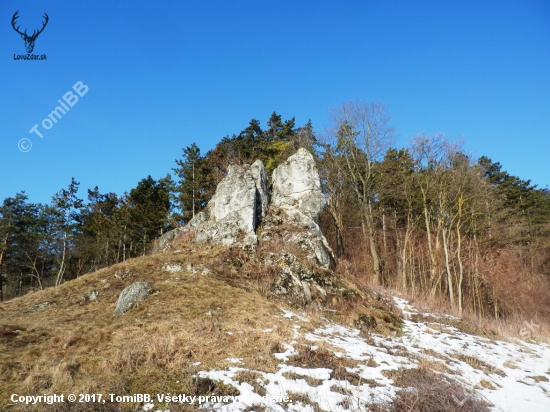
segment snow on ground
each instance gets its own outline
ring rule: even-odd
[[[207,410],[234,411],[254,410],[253,406],[264,406],[271,411],[315,411],[310,403],[316,402],[322,411],[368,411],[368,405],[390,401],[401,388],[396,387],[388,372],[402,368],[417,368],[420,360],[441,363],[443,373],[464,385],[464,397],[455,399],[458,404],[475,392],[477,398],[482,397],[492,404],[492,410],[496,412],[539,412],[550,411],[550,346],[543,343],[518,341],[514,343],[494,340],[467,334],[445,323],[451,316],[418,313],[406,300],[394,298],[395,304],[403,311],[404,323],[403,336],[385,337],[373,334],[369,338],[361,337],[359,330],[335,324],[327,320],[325,325],[310,332],[302,331],[298,322],[308,322],[306,316],[283,310],[280,316],[294,323],[294,340],[284,344],[285,352],[273,354],[281,361],[277,373],[255,372],[256,382],[238,382],[235,375],[247,370],[241,359],[232,360],[236,365],[226,370],[199,371],[199,377],[220,381],[239,390],[241,397],[219,401],[203,401],[201,407]],[[331,368],[303,368],[289,364],[289,360],[299,352],[298,340],[305,340],[315,349],[321,345],[333,351],[335,356],[345,361],[347,374],[331,376]],[[416,322],[409,320],[416,315],[427,316],[430,321]],[[151,410],[155,405],[147,404],[143,410]],[[293,402],[284,402],[283,396],[290,398]]]

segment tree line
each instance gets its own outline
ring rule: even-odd
[[[203,155],[195,142],[185,148],[170,174],[158,180],[148,177],[140,181],[135,188],[120,196],[113,193],[102,194],[97,187],[88,191],[87,202],[78,197],[78,184],[73,178],[67,188],[55,194],[48,205],[30,203],[23,192],[5,200],[0,207],[0,266],[2,298],[17,296],[31,289],[58,285],[65,280],[147,253],[152,241],[164,232],[187,222],[207,204],[230,164],[247,164],[261,158],[269,173],[301,146],[314,153],[320,172],[323,190],[330,202],[320,218],[323,229],[338,258],[338,270],[383,286],[444,299],[460,311],[469,310],[481,316],[502,317],[532,301],[550,308],[550,192],[506,172],[500,164],[485,156],[474,160],[459,142],[448,140],[442,134],[414,136],[407,147],[395,148],[390,116],[384,105],[350,102],[332,110],[330,125],[321,133],[315,133],[311,122],[297,128],[294,118],[286,120],[274,112],[263,129],[255,118],[237,135],[223,137],[214,148]]]
[[[418,293],[444,299],[460,313],[466,308],[481,316],[492,316],[498,318],[534,305],[547,312],[550,305],[550,192],[506,172],[500,164],[485,156],[475,159],[466,153],[460,142],[448,140],[441,134],[430,136],[419,134],[413,137],[407,148],[393,148],[393,129],[390,124],[390,117],[384,105],[350,102],[332,111],[332,123],[324,135],[319,156],[325,190],[330,200],[326,222],[331,229],[333,243],[340,261],[353,268],[356,273],[371,273],[371,282],[414,294]]]
[[[0,206],[0,300],[19,296],[29,291],[59,285],[65,281],[136,256],[145,255],[156,238],[167,231],[186,223],[207,204],[230,163],[250,163],[256,159],[262,159],[271,172],[279,163],[300,147],[300,142],[313,151],[313,127],[309,121],[304,127],[296,127],[294,118],[283,121],[280,115],[273,113],[267,123],[267,128],[262,129],[258,120],[252,119],[247,127],[237,135],[226,136],[212,149],[203,156],[195,143],[183,148],[182,157],[175,160],[174,173],[157,180],[149,176],[139,181],[136,187],[121,195],[114,193],[101,193],[98,187],[88,190],[86,200],[79,197],[79,184],[73,177],[67,187],[54,194],[49,204],[31,203],[24,191],[5,199]]]

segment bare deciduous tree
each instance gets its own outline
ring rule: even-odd
[[[328,143],[331,147],[335,156],[344,160],[335,163],[352,187],[361,210],[363,232],[368,241],[373,263],[373,281],[379,284],[381,280],[381,260],[377,244],[373,205],[377,199],[375,172],[376,164],[382,160],[393,139],[394,130],[390,125],[390,116],[382,103],[365,103],[358,101],[351,101],[337,108],[333,109],[331,113],[332,125],[328,132]]]

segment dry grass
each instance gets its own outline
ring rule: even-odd
[[[540,376],[531,376],[530,378],[534,380],[534,381],[538,383],[541,382],[549,382],[549,379],[544,376],[538,375]]]
[[[466,310],[461,314],[444,299],[425,295],[406,293],[392,289],[386,289],[381,287],[369,286],[375,291],[383,295],[399,296],[406,300],[410,301],[417,311],[432,313],[436,316],[414,315],[411,320],[423,322],[442,322],[437,316],[441,314],[451,315],[458,319],[445,318],[444,323],[455,327],[465,333],[481,336],[491,339],[510,341],[521,340],[529,342],[534,341],[544,342],[550,345],[550,320],[543,316],[530,316],[519,313],[511,313],[505,318],[497,319],[490,317],[481,317]]]
[[[268,372],[277,372],[279,361],[271,354],[284,351],[282,343],[293,340],[293,322],[281,317],[279,308],[288,306],[271,293],[274,271],[250,258],[249,253],[240,249],[180,244],[176,253],[172,251],[130,260],[68,282],[58,287],[32,293],[0,304],[0,409],[5,408],[10,393],[114,393],[124,395],[143,392],[200,394],[215,387],[216,394],[233,393],[235,389],[216,382],[199,382],[194,376],[200,370],[223,369],[233,365],[227,358],[240,358],[247,369]],[[304,308],[311,322],[300,322],[302,329],[311,331],[329,318],[340,323],[351,325],[363,316],[375,319],[374,332],[385,334],[398,333],[402,324],[391,302],[344,277],[338,280],[346,293],[330,298],[322,308],[316,305]],[[355,385],[377,383],[364,381],[352,370],[357,363],[336,356],[328,345],[317,348],[304,344],[297,346],[299,353],[288,363],[310,368],[330,368],[334,380],[346,380]],[[140,306],[117,318],[112,317],[115,304],[122,290],[136,281],[151,282],[153,293]],[[254,372],[238,373],[237,380],[247,382],[261,395],[265,390],[261,375]],[[120,406],[97,406],[97,411],[135,410],[136,405],[127,404]],[[60,405],[41,410],[56,411],[80,411],[77,405]],[[187,263],[210,269],[210,274],[204,275],[199,271],[186,271]],[[161,269],[167,263],[182,266],[183,272],[170,273]],[[311,387],[318,386],[321,382],[310,377],[302,376]],[[192,411],[191,407],[169,405],[172,411]],[[99,291],[97,300],[86,299],[89,291]]]
[[[240,383],[245,382],[253,387],[255,393],[261,396],[266,396],[267,392],[264,386],[270,382],[263,378],[262,374],[252,371],[245,370],[235,373],[234,380]]]
[[[505,361],[503,364],[506,368],[513,369],[518,369],[518,368],[513,362],[509,361]]]
[[[304,380],[308,385],[312,387],[316,387],[322,385],[323,381],[323,380],[313,378],[313,377],[307,375],[303,375],[292,372],[284,372],[283,375],[285,378],[293,380]]]
[[[130,260],[68,282],[58,287],[32,293],[0,304],[0,410],[11,393],[114,393],[124,395],[143,392],[145,388],[152,393],[198,393],[203,389],[193,377],[199,370],[223,369],[233,365],[227,358],[240,358],[247,369],[269,372],[277,372],[279,361],[271,354],[284,351],[281,344],[292,340],[294,322],[280,317],[280,308],[286,304],[271,294],[274,273],[268,268],[251,259],[249,254],[241,249],[190,245],[182,244],[177,252],[167,252]],[[323,310],[314,305],[305,309],[312,322],[300,324],[304,330],[311,330],[325,322],[327,315],[335,320],[350,324],[363,313],[377,319],[377,332],[387,333],[399,330],[399,319],[386,302],[368,294],[366,289],[358,290],[348,280],[342,280],[353,292],[328,301]],[[359,375],[347,370],[357,365],[336,356],[326,346],[315,350],[304,344],[292,362],[307,367],[326,367],[333,370],[332,378],[360,384]],[[122,290],[136,281],[151,282],[153,292],[140,306],[117,318],[112,317],[115,304]],[[258,375],[237,376],[249,383],[261,394],[264,389]],[[210,275],[204,275],[199,271],[186,271],[187,263],[210,269]],[[170,273],[161,269],[167,263],[182,266],[183,272]],[[216,382],[216,394],[230,393],[233,389]],[[101,411],[132,410],[136,405],[126,405]],[[97,301],[85,298],[90,291],[99,291]],[[319,386],[319,380],[303,377],[312,386]],[[60,407],[49,410],[76,410]]]
[[[0,304],[0,410],[11,393],[44,393],[95,392],[125,394],[140,393],[145,389],[158,392],[193,393],[192,375],[200,369],[223,368],[230,365],[226,358],[242,358],[247,368],[276,371],[278,362],[271,354],[292,337],[291,323],[279,317],[281,302],[271,302],[253,288],[248,290],[228,284],[221,273],[208,276],[187,272],[169,273],[160,269],[166,263],[181,263],[185,269],[187,262],[207,265],[219,251],[211,249],[179,254],[160,254],[131,260],[80,278],[55,288],[29,294]],[[123,288],[138,280],[151,282],[154,293],[139,307],[118,318],[113,317],[114,306]],[[100,291],[97,301],[87,301],[81,297],[91,289]],[[113,275],[120,270],[128,270],[133,274],[126,279],[118,279]],[[50,303],[37,311],[29,310],[44,302]],[[272,328],[272,332],[262,332],[266,325]]]
[[[466,363],[473,368],[481,371],[487,375],[496,374],[502,377],[506,377],[505,372],[473,356],[470,356],[459,353],[450,353],[449,356],[453,358]]]
[[[410,412],[414,411],[431,412],[490,412],[488,403],[474,393],[466,392],[460,384],[439,374],[434,373],[429,366],[424,364],[416,368],[408,369],[402,368],[395,370],[382,372],[386,376],[394,380],[396,386],[405,388],[397,392],[394,400],[382,406],[371,405],[371,410],[378,412]]]
[[[287,394],[289,398],[292,402],[294,404],[300,404],[305,407],[306,405],[310,406],[313,411],[316,412],[325,412],[324,410],[320,408],[319,404],[316,402],[312,401],[308,394],[301,393],[297,392],[290,392],[290,390]]]

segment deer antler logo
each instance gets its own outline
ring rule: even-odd
[[[11,22],[12,26],[17,33],[21,35],[21,36],[25,42],[25,47],[28,53],[32,53],[34,48],[35,42],[38,36],[44,29],[49,21],[49,17],[45,12],[44,16],[43,16],[45,20],[41,29],[39,30],[34,30],[32,35],[30,37],[27,33],[27,29],[25,32],[21,32],[19,29],[20,26],[16,27],[16,20],[19,16],[18,15],[18,11],[16,11],[13,16]]]

